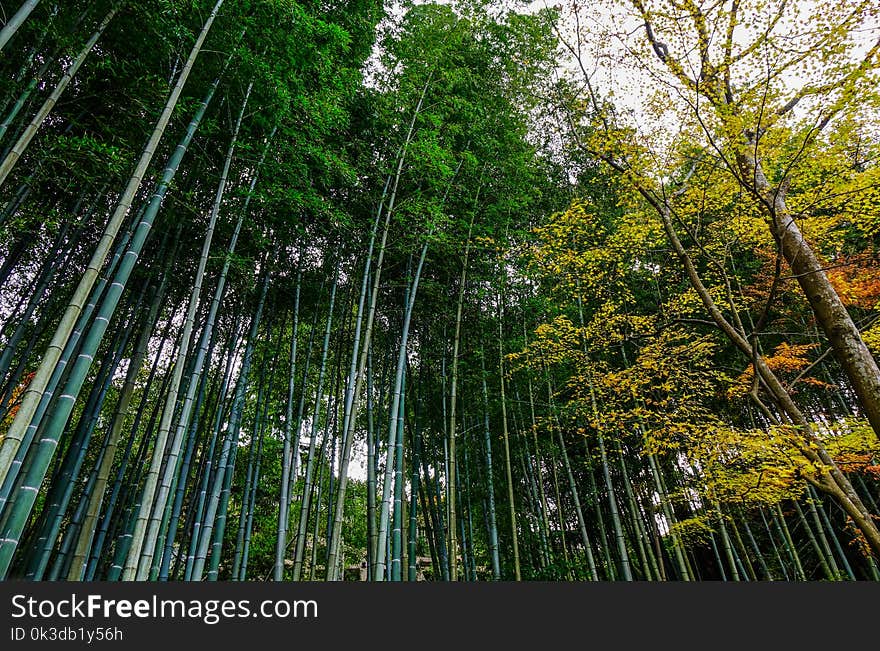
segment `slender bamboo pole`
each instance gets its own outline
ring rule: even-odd
[[[15,33],[25,21],[30,14],[39,4],[40,0],[25,0],[18,10],[3,27],[0,31],[0,52],[2,50]]]
[[[39,402],[103,265],[139,188],[191,71],[224,0],[217,0],[194,44],[171,93],[111,218],[71,298],[41,362],[22,399],[21,405],[0,447],[0,477],[5,476],[37,408]],[[0,541],[0,577],[5,576],[12,555],[18,543],[18,523]],[[29,506],[22,511],[30,512]]]
[[[19,159],[24,152],[51,111],[96,44],[110,22],[118,11],[118,5],[111,8],[80,52],[64,73],[49,96],[34,116],[12,148],[0,164],[0,188]],[[2,49],[2,36],[0,36],[0,49]]]

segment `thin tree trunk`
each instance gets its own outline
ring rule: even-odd
[[[624,482],[625,492],[634,528],[638,554],[645,578],[650,581],[654,576],[660,577],[656,567],[652,567],[654,561],[653,557],[649,558],[650,547],[647,543],[647,538],[642,521],[642,514],[637,502],[632,488],[622,444],[618,440],[618,459]]]
[[[402,554],[403,546],[402,535],[403,513],[403,499],[404,453],[403,446],[405,414],[406,380],[406,366],[404,366],[404,376],[397,418],[397,431],[394,449],[394,476],[393,499],[393,512],[391,538],[392,547],[390,575],[392,581],[402,581]]]
[[[415,431],[420,427],[418,401],[417,399],[413,430],[411,434],[411,453],[410,500],[408,530],[408,564],[407,581],[418,581],[418,523],[417,519],[418,509],[418,493],[420,486],[420,458],[418,440],[419,434]]]
[[[315,393],[315,403],[312,416],[308,456],[305,478],[296,543],[293,570],[293,581],[300,581],[303,566],[305,541],[311,504],[311,493],[314,469],[316,444],[318,435],[318,425],[322,395],[323,384],[326,367],[337,287],[338,283],[338,262],[335,274],[329,300],[328,316],[325,327],[320,366]]]
[[[488,394],[485,363],[485,355],[480,354],[484,422],[483,423],[483,438],[485,449],[486,471],[486,479],[488,498],[488,542],[492,571],[493,580],[497,581],[501,580],[498,537],[494,487],[494,478],[488,406]],[[481,350],[485,350],[482,345],[481,340]]]
[[[715,502],[714,507],[717,513],[722,542],[726,558],[731,571],[732,580],[736,582],[740,582],[740,575],[734,558],[734,554],[731,542],[725,521],[725,514],[721,511],[719,503]]]
[[[550,536],[549,513],[548,504],[546,496],[545,485],[537,430],[538,430],[535,412],[534,392],[531,378],[528,378],[528,389],[532,439],[534,446],[534,462],[537,475],[537,484],[539,501],[540,519],[539,524],[547,563],[551,564],[555,562]]]
[[[373,580],[380,581],[384,580],[386,565],[385,558],[382,552],[388,539],[388,533],[391,502],[392,478],[394,470],[394,452],[397,440],[399,423],[398,416],[402,397],[403,379],[407,355],[409,334],[411,318],[420,279],[428,247],[428,239],[422,246],[419,260],[409,293],[402,325],[401,339],[399,348],[389,423],[389,431],[386,452],[386,463],[383,480],[383,491],[377,537],[379,555],[376,574]]]
[[[213,327],[212,317],[216,315],[216,303],[212,301],[212,310],[197,352],[191,380],[182,406],[178,424],[165,465],[165,471],[160,481],[159,476],[167,440],[172,424],[178,399],[178,395],[201,294],[205,271],[237,141],[253,83],[247,88],[226,155],[201,252],[183,328],[180,346],[176,356],[171,387],[157,434],[153,457],[146,481],[131,548],[123,575],[123,580],[147,580],[158,537],[160,526],[176,472],[184,435],[187,430],[195,393],[206,355],[208,338]]]
[[[272,390],[272,383],[271,372],[268,387],[266,385],[266,375],[267,355],[264,354],[261,361],[256,402],[254,408],[254,419],[249,448],[248,461],[242,495],[235,549],[230,579],[234,581],[241,581],[242,563],[251,498],[254,487],[254,478],[255,472],[261,452],[268,402],[267,394]]]
[[[450,581],[458,581],[457,543],[456,536],[457,519],[456,506],[456,421],[459,347],[460,343],[462,315],[466,284],[471,241],[471,235],[476,213],[475,211],[469,225],[459,286],[456,311],[452,358],[452,374],[450,392],[449,431],[449,473],[447,481],[447,502],[449,506],[449,538],[450,566]]]
[[[345,494],[347,489],[348,471],[353,441],[353,432],[357,414],[359,396],[363,385],[363,377],[367,362],[367,354],[370,349],[384,257],[390,222],[394,210],[399,183],[402,175],[407,152],[413,137],[417,118],[421,111],[426,93],[429,87],[432,75],[429,75],[422,89],[421,94],[410,122],[404,142],[398,155],[396,170],[385,214],[385,220],[375,271],[368,315],[363,344],[360,344],[360,323],[367,282],[370,272],[371,261],[376,228],[381,216],[383,203],[380,203],[366,258],[354,339],[355,344],[352,355],[352,367],[349,377],[350,392],[346,397],[345,414],[343,420],[343,448],[341,458],[339,484],[334,512],[334,520],[331,532],[328,559],[327,576],[328,580],[336,580],[335,571],[344,512]],[[360,359],[358,364],[357,377],[352,387],[353,365],[357,352],[360,345]],[[383,202],[388,190],[387,180],[382,197]]]
[[[367,450],[367,477],[366,481],[367,499],[367,579],[370,581],[374,580],[377,558],[377,506],[376,502],[377,486],[377,433],[374,422],[373,395],[373,375],[372,350],[370,346],[368,353],[367,376],[366,380]],[[418,444],[418,432],[416,439]]]
[[[226,509],[230,490],[245,395],[248,384],[252,359],[269,284],[269,274],[264,260],[260,293],[250,327],[228,422],[206,511],[201,529],[192,566],[190,580],[201,581],[203,576],[209,549],[211,545],[211,563],[209,567],[209,579],[216,578],[216,574],[226,520]]]
[[[521,576],[519,545],[516,517],[509,439],[507,409],[505,390],[505,380],[503,339],[503,323],[504,319],[503,302],[503,293],[499,298],[499,312],[498,319],[499,375],[500,397],[502,416],[502,426],[505,460],[505,467],[512,539],[515,581],[521,581]]]
[[[108,12],[86,44],[62,76],[49,96],[30,122],[15,144],[0,165],[0,188],[24,152],[51,111],[83,63],[118,10],[117,5]],[[2,37],[0,37],[0,49],[2,49]]]
[[[781,508],[778,503],[775,506],[774,518],[775,522],[782,532],[787,548],[796,570],[796,572],[800,579],[806,581],[807,577],[791,536],[790,532],[783,515]]]
[[[827,514],[817,493],[813,487],[809,486],[810,497],[812,502],[811,509],[814,513],[818,512],[821,516],[822,521],[829,535],[840,558],[849,579],[855,581],[856,577],[840,543],[837,535],[832,526]]]
[[[598,439],[600,454],[603,470],[603,474],[605,481],[612,521],[615,533],[615,538],[620,556],[621,560],[621,567],[624,580],[629,581],[633,581],[630,565],[630,561],[618,508],[618,504],[611,478],[607,456],[604,444],[603,436],[599,434]]]
[[[584,547],[590,577],[592,581],[598,581],[599,578],[590,540],[587,531],[586,524],[577,488],[562,433],[561,429],[557,423],[556,429],[557,437],[570,490],[574,504],[581,536]]]
[[[760,565],[764,579],[770,581],[774,580],[773,574],[767,564],[763,554],[758,546],[757,542],[745,516],[741,513],[741,520],[744,526],[749,545],[754,553],[759,565]]]
[[[5,25],[0,32],[0,52],[5,46],[18,29],[40,2],[40,0],[26,0],[19,9]]]
[[[299,325],[299,309],[301,282],[301,271],[297,271],[296,280],[290,353],[290,361],[288,379],[288,387],[283,435],[282,470],[279,504],[279,517],[277,529],[275,552],[275,559],[273,567],[273,581],[283,581],[284,558],[287,547],[287,534],[289,523],[290,489],[291,479],[292,451],[291,441],[297,348]]]
[[[830,550],[827,546],[821,546],[805,516],[799,503],[795,499],[794,506],[796,511],[802,528],[806,534],[808,540],[816,555],[820,567],[827,580],[832,581],[838,580],[836,573],[830,563],[831,559],[829,558]]]
[[[551,461],[552,479],[554,492],[556,512],[556,518],[559,529],[559,534],[563,555],[563,560],[565,568],[564,577],[567,580],[573,580],[575,577],[570,561],[567,538],[567,528],[565,524],[565,519],[563,511],[561,492],[559,488],[559,484],[555,446],[551,447]]]
[[[62,318],[34,376],[24,394],[20,408],[0,447],[0,477],[5,476],[26,431],[29,426],[42,396],[98,275],[105,262],[113,242],[123,223],[183,89],[203,44],[224,0],[217,0],[194,45],[135,169],[105,230],[69,302]],[[20,535],[20,525],[16,523],[0,543],[0,578],[5,576]],[[22,512],[25,518],[35,498],[35,493],[28,504],[23,505]]]

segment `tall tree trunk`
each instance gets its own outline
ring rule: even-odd
[[[0,31],[0,52],[5,46],[18,29],[40,2],[40,0],[26,0],[12,17],[3,27]]]
[[[314,469],[316,445],[318,434],[318,423],[321,410],[322,392],[328,354],[336,294],[339,276],[338,260],[332,286],[322,348],[321,361],[315,393],[315,402],[312,417],[308,456],[300,514],[296,543],[293,570],[293,580],[299,582],[303,568],[305,541],[311,504],[311,493]],[[329,420],[329,403],[327,417]]]
[[[272,379],[273,373],[269,373],[270,377],[267,388],[266,381],[266,367],[269,361],[264,353],[261,361],[258,384],[257,397],[254,409],[254,419],[250,439],[248,461],[242,493],[237,535],[230,580],[241,581],[242,563],[251,498],[255,490],[255,472],[262,449],[262,442],[269,400],[268,395],[272,389]]]
[[[806,581],[807,577],[790,532],[778,502],[774,507],[773,518],[775,524],[785,544],[786,549],[789,556],[795,569],[795,576],[801,580]]]
[[[428,246],[429,240],[426,240],[422,247],[419,260],[408,295],[402,326],[400,345],[398,355],[389,421],[389,431],[386,452],[386,462],[383,480],[383,491],[377,535],[378,562],[374,580],[383,582],[386,568],[386,559],[382,551],[385,547],[388,537],[392,486],[394,467],[394,454],[398,435],[400,403],[402,399],[403,381],[407,357],[410,322]]]
[[[295,294],[293,310],[293,321],[290,351],[290,361],[288,377],[288,387],[283,434],[282,469],[279,504],[279,515],[276,538],[275,557],[273,568],[273,581],[279,581],[283,579],[285,553],[287,548],[287,534],[289,523],[290,489],[291,482],[292,450],[291,439],[295,382],[295,377],[299,323],[299,308],[302,273],[298,270],[296,278]]]
[[[483,438],[485,449],[486,471],[486,481],[488,497],[487,519],[488,523],[488,542],[492,571],[493,580],[498,582],[501,578],[497,523],[494,488],[494,475],[492,459],[492,454],[488,405],[488,393],[485,363],[485,354],[480,354],[483,407]],[[481,350],[486,350],[481,344]]]
[[[830,537],[839,556],[849,579],[855,581],[856,577],[840,543],[837,534],[832,526],[827,514],[817,493],[813,487],[809,485],[809,489],[811,504],[811,511],[815,514],[817,511]]]
[[[600,454],[603,470],[603,475],[605,482],[612,522],[615,533],[615,538],[620,556],[621,562],[621,568],[624,580],[629,581],[633,580],[625,537],[619,511],[618,504],[610,474],[610,467],[608,461],[604,443],[604,438],[600,433],[598,439]]]
[[[876,435],[880,439],[880,368],[862,338],[859,330],[828,278],[820,261],[801,231],[786,203],[786,192],[783,188],[771,186],[764,173],[761,163],[752,154],[742,154],[739,161],[745,179],[750,179],[769,216],[770,225],[781,251],[808,300],[819,325],[825,334],[841,367],[850,381],[861,406]],[[743,152],[757,151],[757,143],[749,142]]]
[[[171,387],[157,434],[153,457],[146,481],[131,548],[122,580],[145,580],[148,576],[158,537],[161,522],[176,473],[184,435],[188,427],[195,393],[206,355],[208,342],[213,326],[212,319],[216,314],[216,303],[212,301],[211,312],[197,352],[191,380],[182,406],[178,424],[165,465],[165,471],[159,484],[159,476],[166,444],[176,409],[178,395],[201,294],[205,271],[238,137],[252,87],[252,82],[246,90],[226,154],[208,225],[201,252],[183,328],[180,346],[176,356]]]
[[[384,257],[391,218],[393,214],[400,180],[403,172],[406,155],[414,134],[416,121],[422,110],[424,99],[431,82],[430,74],[424,85],[408,127],[407,134],[397,157],[397,164],[385,214],[385,220],[379,249],[363,343],[360,343],[360,329],[362,309],[370,271],[376,228],[380,220],[390,178],[386,181],[376,218],[365,263],[355,331],[353,353],[343,420],[343,441],[338,488],[328,554],[327,580],[336,580],[335,571],[343,519],[353,435],[368,353],[370,349]],[[354,362],[359,346],[360,356],[356,377],[353,384]]]
[[[21,405],[14,420],[0,446],[0,478],[5,476],[20,444],[78,318],[132,203],[167,125],[203,44],[224,0],[217,0],[195,43],[148,141],[111,218],[71,298],[41,362],[22,399]],[[0,544],[0,578],[4,577],[18,542],[24,522],[36,497],[36,493],[22,501],[21,513]],[[36,476],[37,484],[43,479]]]
[[[513,483],[508,426],[507,405],[505,389],[504,351],[503,344],[504,298],[502,293],[499,297],[499,313],[498,318],[499,378],[502,428],[504,449],[508,499],[508,506],[510,517],[514,563],[514,573],[516,581],[521,581],[520,557]]]
[[[806,533],[806,536],[815,554],[822,572],[827,580],[832,581],[838,580],[837,576],[829,562],[830,558],[830,548],[821,546],[820,545],[797,500],[794,500],[794,507],[801,525],[801,529]]]
[[[367,476],[366,480],[367,502],[367,580],[374,580],[377,558],[377,506],[376,502],[377,486],[377,452],[378,448],[377,433],[374,423],[373,394],[373,377],[372,348],[368,346],[368,358],[366,370],[367,375],[366,383],[367,447]],[[418,431],[416,431],[416,442],[418,446],[419,436]],[[422,510],[427,513],[426,508]]]
[[[449,429],[449,474],[447,480],[447,502],[449,506],[449,541],[450,563],[450,580],[458,581],[458,571],[456,530],[457,526],[456,501],[456,430],[457,426],[456,419],[458,376],[458,363],[462,315],[466,284],[471,241],[471,235],[476,213],[475,211],[469,225],[459,286],[456,311],[452,358],[452,372],[450,392]]]
[[[0,165],[0,187],[1,187],[18,160],[24,152],[51,111],[83,63],[118,10],[118,5],[109,11],[85,45],[57,83],[52,92],[27,126]]]
[[[579,495],[569,459],[561,428],[557,421],[556,426],[557,439],[562,457],[563,464],[574,504],[580,532],[591,580],[598,581],[599,577],[588,533]]]
[[[417,431],[420,426],[418,400],[417,398],[410,447],[411,453],[410,498],[408,530],[408,546],[407,555],[408,563],[407,580],[411,582],[418,580],[418,497],[420,486],[420,453],[418,441],[419,435]]]
[[[539,525],[547,564],[553,564],[555,554],[552,549],[549,520],[549,509],[546,494],[544,477],[538,435],[538,428],[535,409],[534,391],[531,376],[527,382],[529,401],[532,440],[534,445],[534,463],[537,476],[536,480],[538,492],[537,498],[540,512]],[[527,342],[527,337],[523,340]],[[524,327],[525,331],[525,322],[523,322]]]
[[[225,511],[228,502],[243,407],[255,347],[269,285],[270,276],[264,260],[261,265],[263,275],[260,292],[255,311],[251,321],[234,397],[211,491],[199,536],[192,565],[190,581],[202,581],[210,545],[212,558],[209,568],[209,579],[216,578],[216,571],[219,564],[220,547],[216,542],[222,543],[226,520]]]
[[[402,555],[403,547],[402,532],[403,516],[404,450],[403,446],[405,415],[406,381],[406,367],[405,365],[401,397],[397,416],[398,420],[394,456],[393,514],[391,536],[391,561],[390,576],[392,581],[402,581]]]

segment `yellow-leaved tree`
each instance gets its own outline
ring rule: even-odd
[[[842,371],[874,433],[880,438],[880,370],[852,314],[875,306],[857,305],[846,292],[856,278],[832,271],[845,266],[871,268],[842,256],[845,235],[857,231],[869,236],[876,231],[876,143],[880,42],[877,3],[865,0],[804,3],[758,0],[601,0],[588,6],[572,2],[558,30],[574,61],[576,78],[560,85],[559,117],[564,136],[582,153],[604,162],[630,191],[633,210],[637,199],[654,210],[673,252],[705,313],[753,369],[755,386],[749,393],[771,425],[791,432],[798,451],[814,471],[804,475],[810,483],[832,496],[855,522],[874,551],[880,556],[880,534],[873,518],[823,442],[790,385],[780,377],[759,338],[780,295],[796,284],[810,309],[819,333]],[[732,287],[729,247],[749,247],[772,268],[765,292],[748,304]]]

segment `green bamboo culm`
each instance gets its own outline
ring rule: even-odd
[[[21,26],[36,7],[41,0],[25,0],[18,10],[3,27],[0,31],[0,51],[4,50],[3,49],[15,33]]]
[[[243,406],[260,322],[269,285],[268,270],[264,270],[260,285],[260,293],[256,308],[250,324],[245,350],[243,355],[228,424],[225,430],[216,473],[210,488],[210,494],[207,499],[205,514],[202,519],[204,524],[199,531],[188,579],[194,581],[203,580],[210,550],[211,562],[208,569],[209,579],[216,579],[216,572],[219,565],[219,547],[225,527],[225,515],[231,485]]]
[[[0,188],[2,186],[9,174],[36,134],[40,127],[92,50],[108,25],[120,8],[116,6],[109,11],[85,45],[57,83],[55,87],[10,151],[0,163]]]
[[[208,259],[233,156],[252,85],[246,91],[226,156],[202,249],[186,314],[179,350],[176,357],[180,361],[174,368],[171,386],[157,435],[152,462],[148,473],[128,559],[123,576],[124,580],[144,580],[147,576],[155,550],[162,518],[167,504],[183,441],[183,435],[188,426],[198,378],[205,360],[206,347],[199,346],[194,364],[193,377],[190,381],[169,454],[166,459],[164,452],[177,402],[177,395],[184,369],[183,360],[187,359],[189,341],[192,333]],[[165,472],[158,487],[160,468],[165,460]]]
[[[47,351],[26,391],[14,420],[0,446],[0,477],[5,477],[43,393],[103,263],[128,211],[168,123],[197,57],[223,2],[218,0],[203,27],[180,74],[134,172],[110,221],[64,313]],[[36,462],[29,471],[0,539],[0,578],[5,578],[37,494],[57,445],[57,438],[48,438],[40,447],[41,451]],[[74,398],[64,399],[56,410],[58,427],[63,427],[66,417],[62,412],[72,410]],[[134,242],[122,264],[128,263],[133,267],[138,251]],[[96,320],[95,336],[99,339],[108,323]],[[149,222],[140,231],[140,246],[146,240]],[[85,378],[86,365],[81,365],[80,379],[73,379],[81,385]]]
[[[389,541],[388,535],[391,515],[395,451],[400,423],[399,416],[402,396],[405,366],[407,357],[407,345],[413,308],[429,242],[426,240],[423,245],[408,297],[402,327],[402,333],[395,374],[395,381],[391,404],[382,497],[377,536],[377,565],[374,581],[381,581],[385,579],[387,565],[384,550]],[[398,549],[397,580],[400,578],[399,550]]]
[[[0,568],[4,579],[95,581],[724,581],[879,580],[877,400],[863,389],[873,367],[864,353],[877,336],[871,215],[849,208],[869,206],[880,157],[869,110],[880,42],[858,50],[872,14],[867,0],[854,0],[830,34],[801,29],[791,6],[715,5],[701,14],[709,41],[681,3],[653,0],[630,44],[644,55],[629,70],[660,73],[676,90],[718,90],[702,106],[731,129],[666,134],[681,146],[644,157],[644,124],[620,111],[618,84],[556,83],[553,70],[583,76],[570,25],[589,37],[598,24],[569,21],[583,7],[518,8],[509,3],[408,2],[399,12],[376,0],[325,3],[192,1],[188,12],[169,2],[11,2],[0,16],[0,290]],[[803,91],[749,65],[767,46],[784,41],[780,61],[814,71],[816,84]],[[724,24],[749,10],[772,27],[741,58]],[[709,63],[693,88],[671,65],[697,50]],[[697,117],[676,92],[647,108],[693,121]],[[798,129],[804,101],[829,110],[827,122]],[[762,99],[768,117],[757,130],[748,103]],[[724,80],[727,58],[737,58],[737,84]],[[858,368],[837,358],[845,349],[859,354]],[[768,177],[760,159],[789,172]],[[832,322],[843,323],[844,341],[834,340]]]

